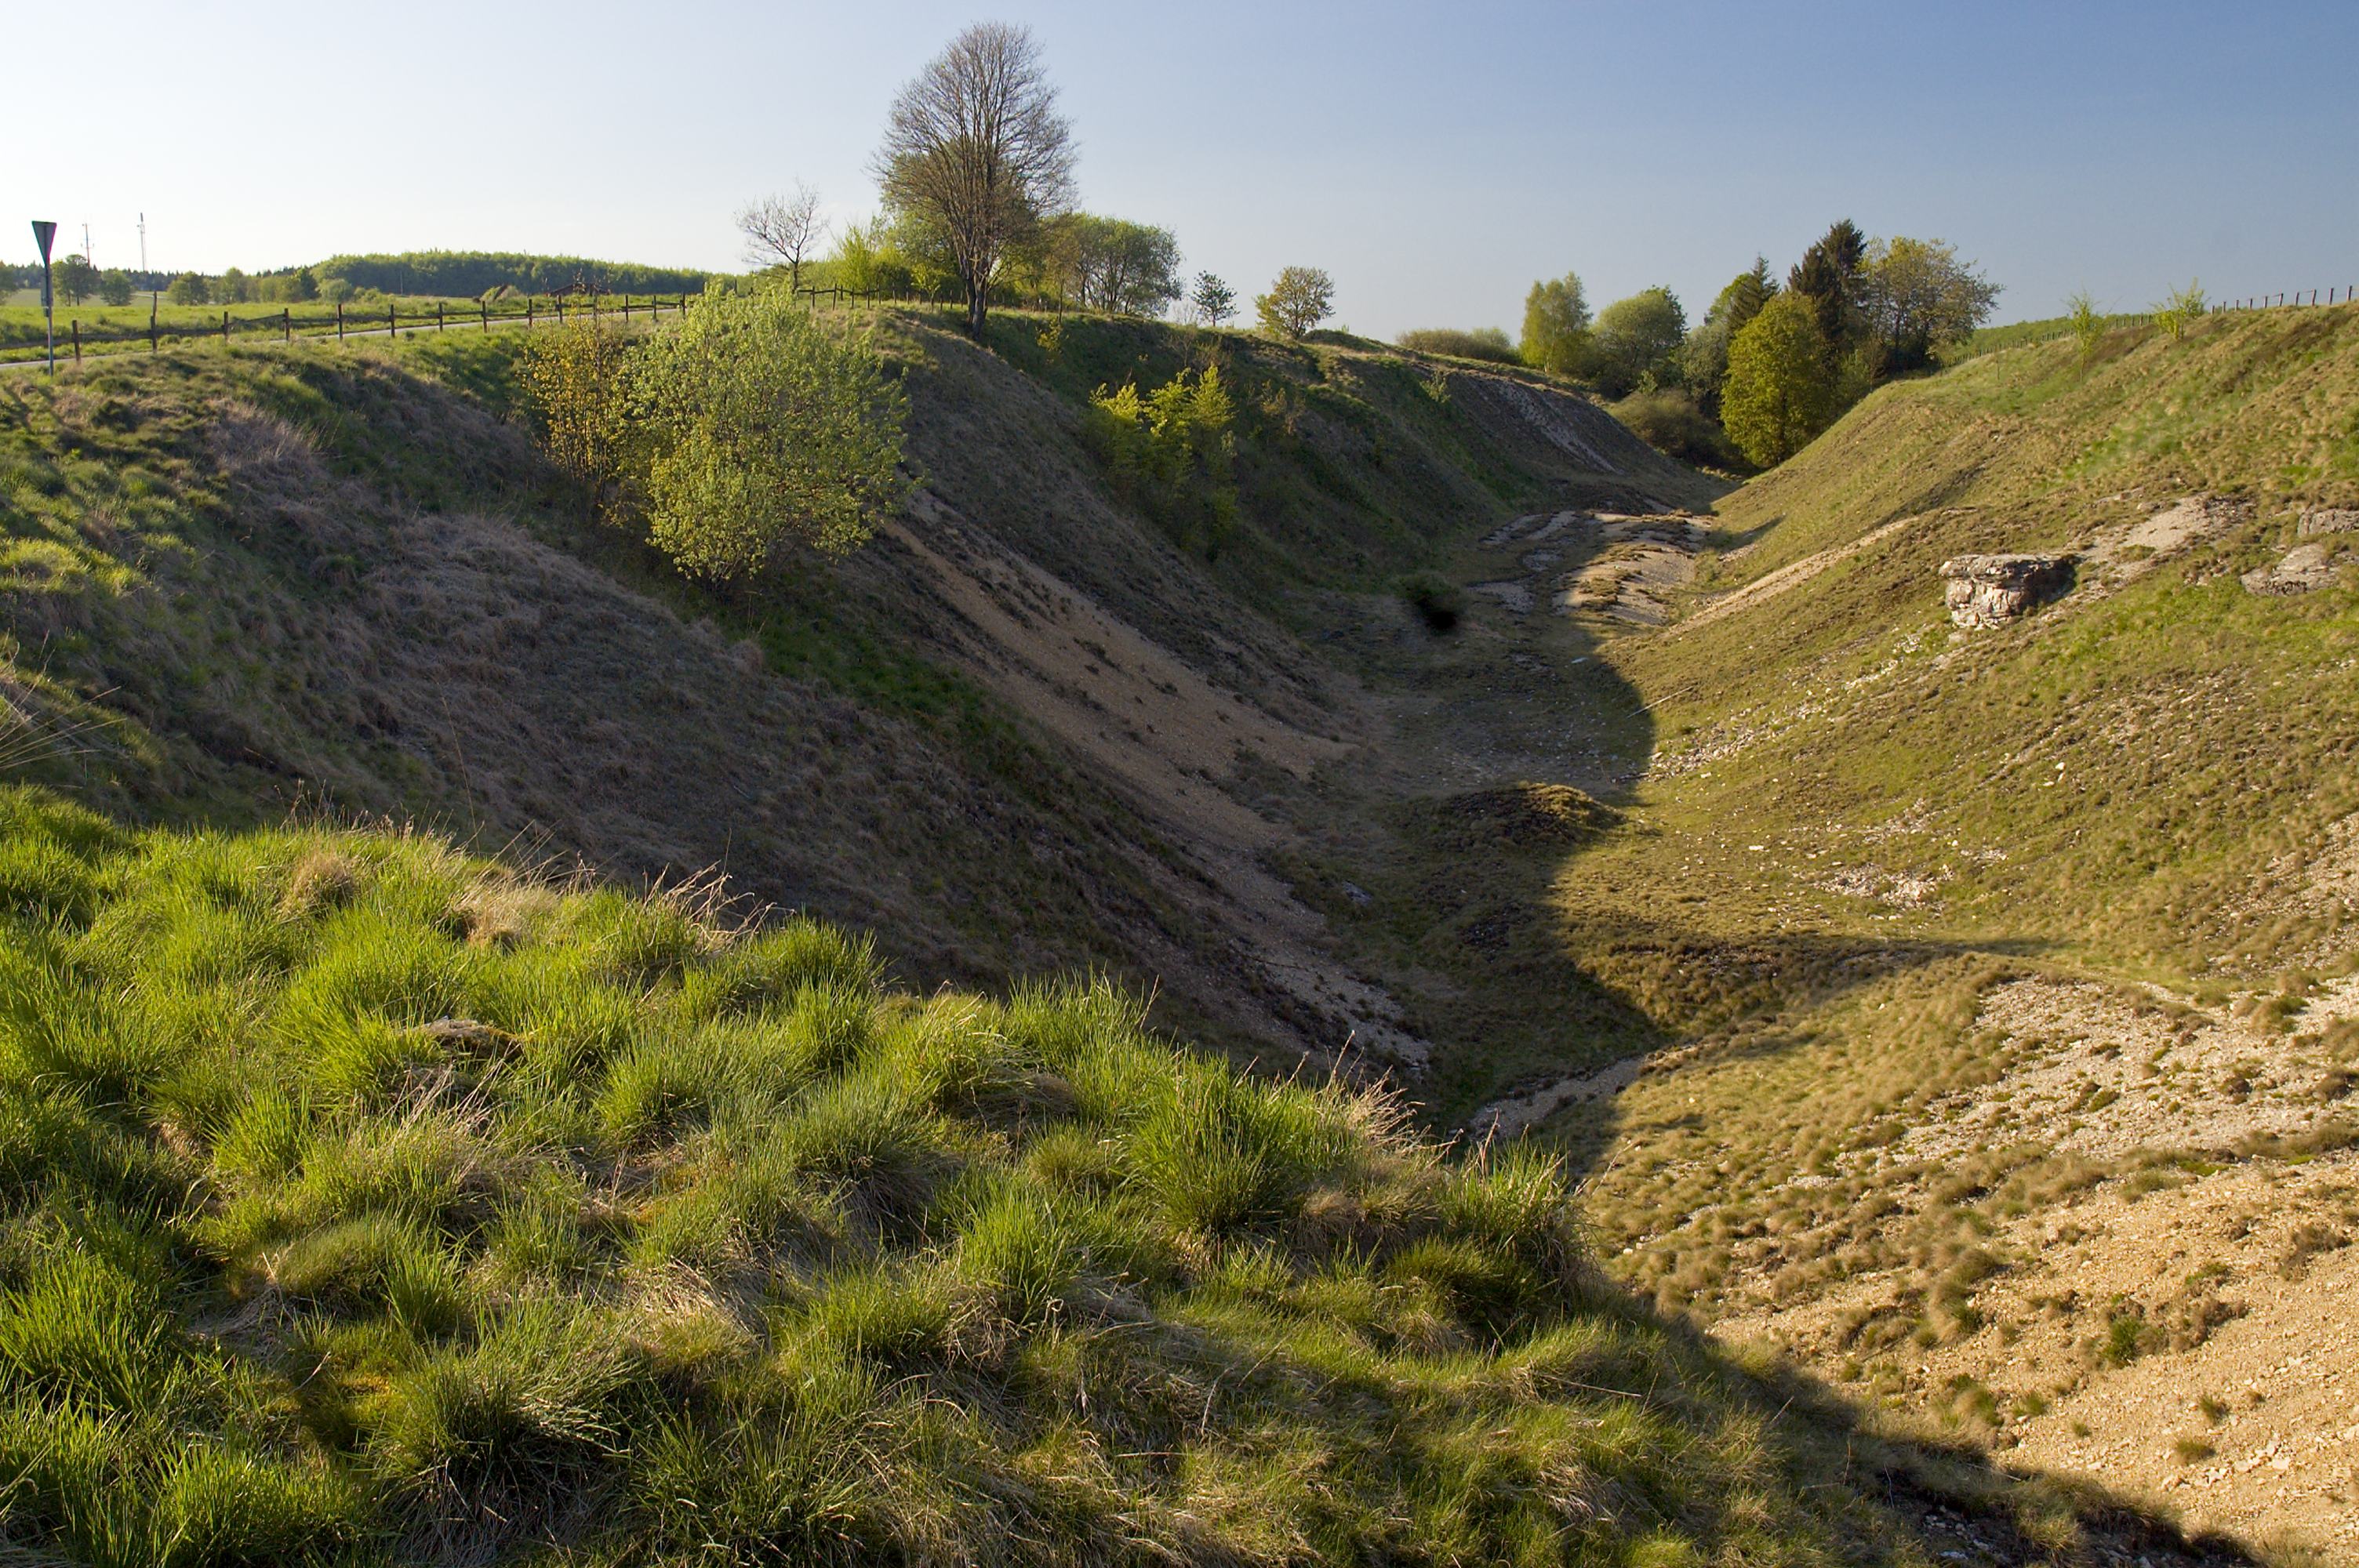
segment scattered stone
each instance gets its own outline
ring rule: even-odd
[[[2359,508],[2315,508],[2305,511],[2299,522],[2299,536],[2307,537],[2323,535],[2359,532]]]
[[[1507,609],[1515,614],[1528,614],[1532,608],[1533,600],[1529,588],[1522,582],[1510,580],[1472,584],[1472,591],[1497,599]]]
[[[519,1044],[520,1037],[476,1021],[450,1017],[443,1017],[414,1027],[414,1033],[423,1038],[443,1044],[473,1051],[504,1052]]]
[[[2068,555],[2005,554],[1962,556],[1943,562],[1938,571],[1946,581],[1945,600],[1953,624],[1967,629],[1995,629],[2017,618],[2036,604],[2070,588],[2074,557]]]
[[[2334,579],[2333,546],[2321,544],[2298,546],[2273,567],[2260,568],[2243,574],[2240,579],[2246,590],[2258,595],[2288,595],[2304,592],[2331,584]]]

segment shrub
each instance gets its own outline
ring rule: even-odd
[[[2174,341],[2181,340],[2187,327],[2208,312],[2207,297],[2199,279],[2194,279],[2185,288],[2173,291],[2149,308],[2154,319],[2168,331]]]
[[[1535,282],[1527,297],[1519,347],[1520,357],[1528,364],[1554,374],[1575,374],[1586,357],[1590,338],[1590,314],[1581,279],[1570,272],[1561,279]]]
[[[1822,428],[1834,411],[1835,388],[1828,365],[1828,346],[1809,296],[1790,291],[1773,297],[1730,343],[1728,377],[1723,395],[1723,418],[1728,434],[1749,460],[1762,467],[1773,466],[1795,453]]]
[[[1697,466],[1724,470],[1741,467],[1745,461],[1730,442],[1726,432],[1702,411],[1692,393],[1683,388],[1636,393],[1609,407],[1614,417],[1658,451]]]
[[[524,393],[540,419],[543,449],[554,465],[581,489],[594,515],[616,519],[624,501],[619,490],[631,470],[633,424],[629,418],[625,386],[628,353],[622,334],[598,319],[580,319],[532,334],[527,341],[517,366]]]
[[[1425,353],[1506,363],[1520,362],[1516,349],[1503,330],[1495,327],[1466,330],[1449,329],[1413,330],[1400,333],[1395,341],[1404,349]]]
[[[1418,572],[1402,578],[1397,586],[1399,596],[1430,631],[1438,634],[1452,631],[1465,611],[1464,594],[1454,585],[1433,572]]]
[[[633,406],[650,447],[645,475],[649,539],[688,573],[716,579],[744,578],[796,546],[842,555],[866,540],[871,518],[897,505],[907,485],[898,472],[907,399],[864,341],[833,334],[780,290],[743,296],[709,293],[651,336],[632,366]]]

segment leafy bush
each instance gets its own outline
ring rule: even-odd
[[[1762,467],[1774,466],[1799,450],[1826,425],[1836,410],[1836,390],[1828,362],[1829,350],[1810,296],[1790,290],[1772,298],[1730,342],[1728,377],[1723,395],[1723,418],[1729,436],[1750,460]]]
[[[784,548],[801,546],[840,555],[866,540],[870,517],[897,505],[906,486],[898,473],[906,399],[864,341],[834,336],[779,291],[748,296],[708,295],[653,334],[632,368],[633,411],[646,422],[650,451],[646,478],[649,539],[690,574],[726,579],[757,571]]]
[[[1554,374],[1575,374],[1584,362],[1590,343],[1591,319],[1582,281],[1576,274],[1569,273],[1561,279],[1535,282],[1527,297],[1519,348],[1520,357],[1528,364]]]
[[[600,324],[576,325],[536,339],[527,351],[522,380],[542,425],[544,449],[556,466],[581,484],[607,520],[626,524],[643,511],[649,540],[689,574],[722,580],[749,576],[797,547],[840,555],[864,542],[872,517],[897,505],[906,485],[898,471],[906,400],[864,342],[833,334],[781,289],[745,295],[709,292],[634,349]]]
[[[1727,433],[1702,411],[1694,394],[1681,387],[1634,394],[1608,407],[1615,418],[1658,450],[1700,467],[1725,470],[1743,467],[1744,460],[1729,440]]]
[[[1448,329],[1429,329],[1403,331],[1395,341],[1403,349],[1425,353],[1506,363],[1521,362],[1515,346],[1500,328],[1484,328],[1469,330]]]
[[[1102,384],[1091,395],[1089,432],[1119,487],[1178,530],[1209,557],[1215,557],[1236,525],[1242,505],[1230,478],[1234,445],[1234,407],[1215,365],[1196,373],[1182,368],[1171,380],[1142,395],[1134,382],[1110,391]]]

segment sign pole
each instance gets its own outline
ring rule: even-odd
[[[54,335],[50,257],[56,225],[54,222],[32,221],[32,227],[40,254],[42,265],[42,301],[45,321],[45,335],[49,374],[53,377],[56,364]]]

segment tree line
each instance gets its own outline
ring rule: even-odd
[[[1698,460],[1710,460],[1716,441],[1728,441],[1751,462],[1767,467],[1791,455],[1878,384],[1933,367],[1943,351],[1962,341],[1988,317],[1999,291],[1946,242],[1899,237],[1872,241],[1849,219],[1834,223],[1779,280],[1762,256],[1722,289],[1702,319],[1690,326],[1674,291],[1659,286],[1607,305],[1593,316],[1577,274],[1535,282],[1527,297],[1520,340],[1511,345],[1504,331],[1428,330],[1401,334],[1400,342],[1413,349],[1523,363],[1590,384],[1649,438]]]
[[[715,275],[693,269],[663,268],[570,256],[535,256],[516,253],[436,252],[335,256],[320,263],[250,274],[234,266],[219,274],[99,269],[77,253],[57,257],[51,264],[52,288],[58,303],[75,307],[93,299],[111,306],[129,305],[136,295],[155,294],[175,305],[231,305],[249,303],[299,303],[399,296],[472,299],[510,294],[547,295],[585,286],[602,292],[685,295],[700,292]],[[40,269],[0,266],[0,279],[11,287],[38,287]]]
[[[1175,311],[1203,325],[1221,327],[1238,314],[1236,290],[1209,271],[1186,280],[1177,238],[1169,228],[1081,210],[1073,179],[1077,153],[1029,29],[993,23],[968,27],[896,95],[871,169],[878,182],[880,211],[837,232],[821,214],[820,194],[807,184],[751,202],[736,214],[747,262],[792,288],[841,288],[862,294],[955,299],[964,305],[970,333],[980,336],[991,308],[1038,302],[1114,314],[1159,317]],[[1333,281],[1321,269],[1292,265],[1253,302],[1264,329],[1299,339],[1332,310]]]

